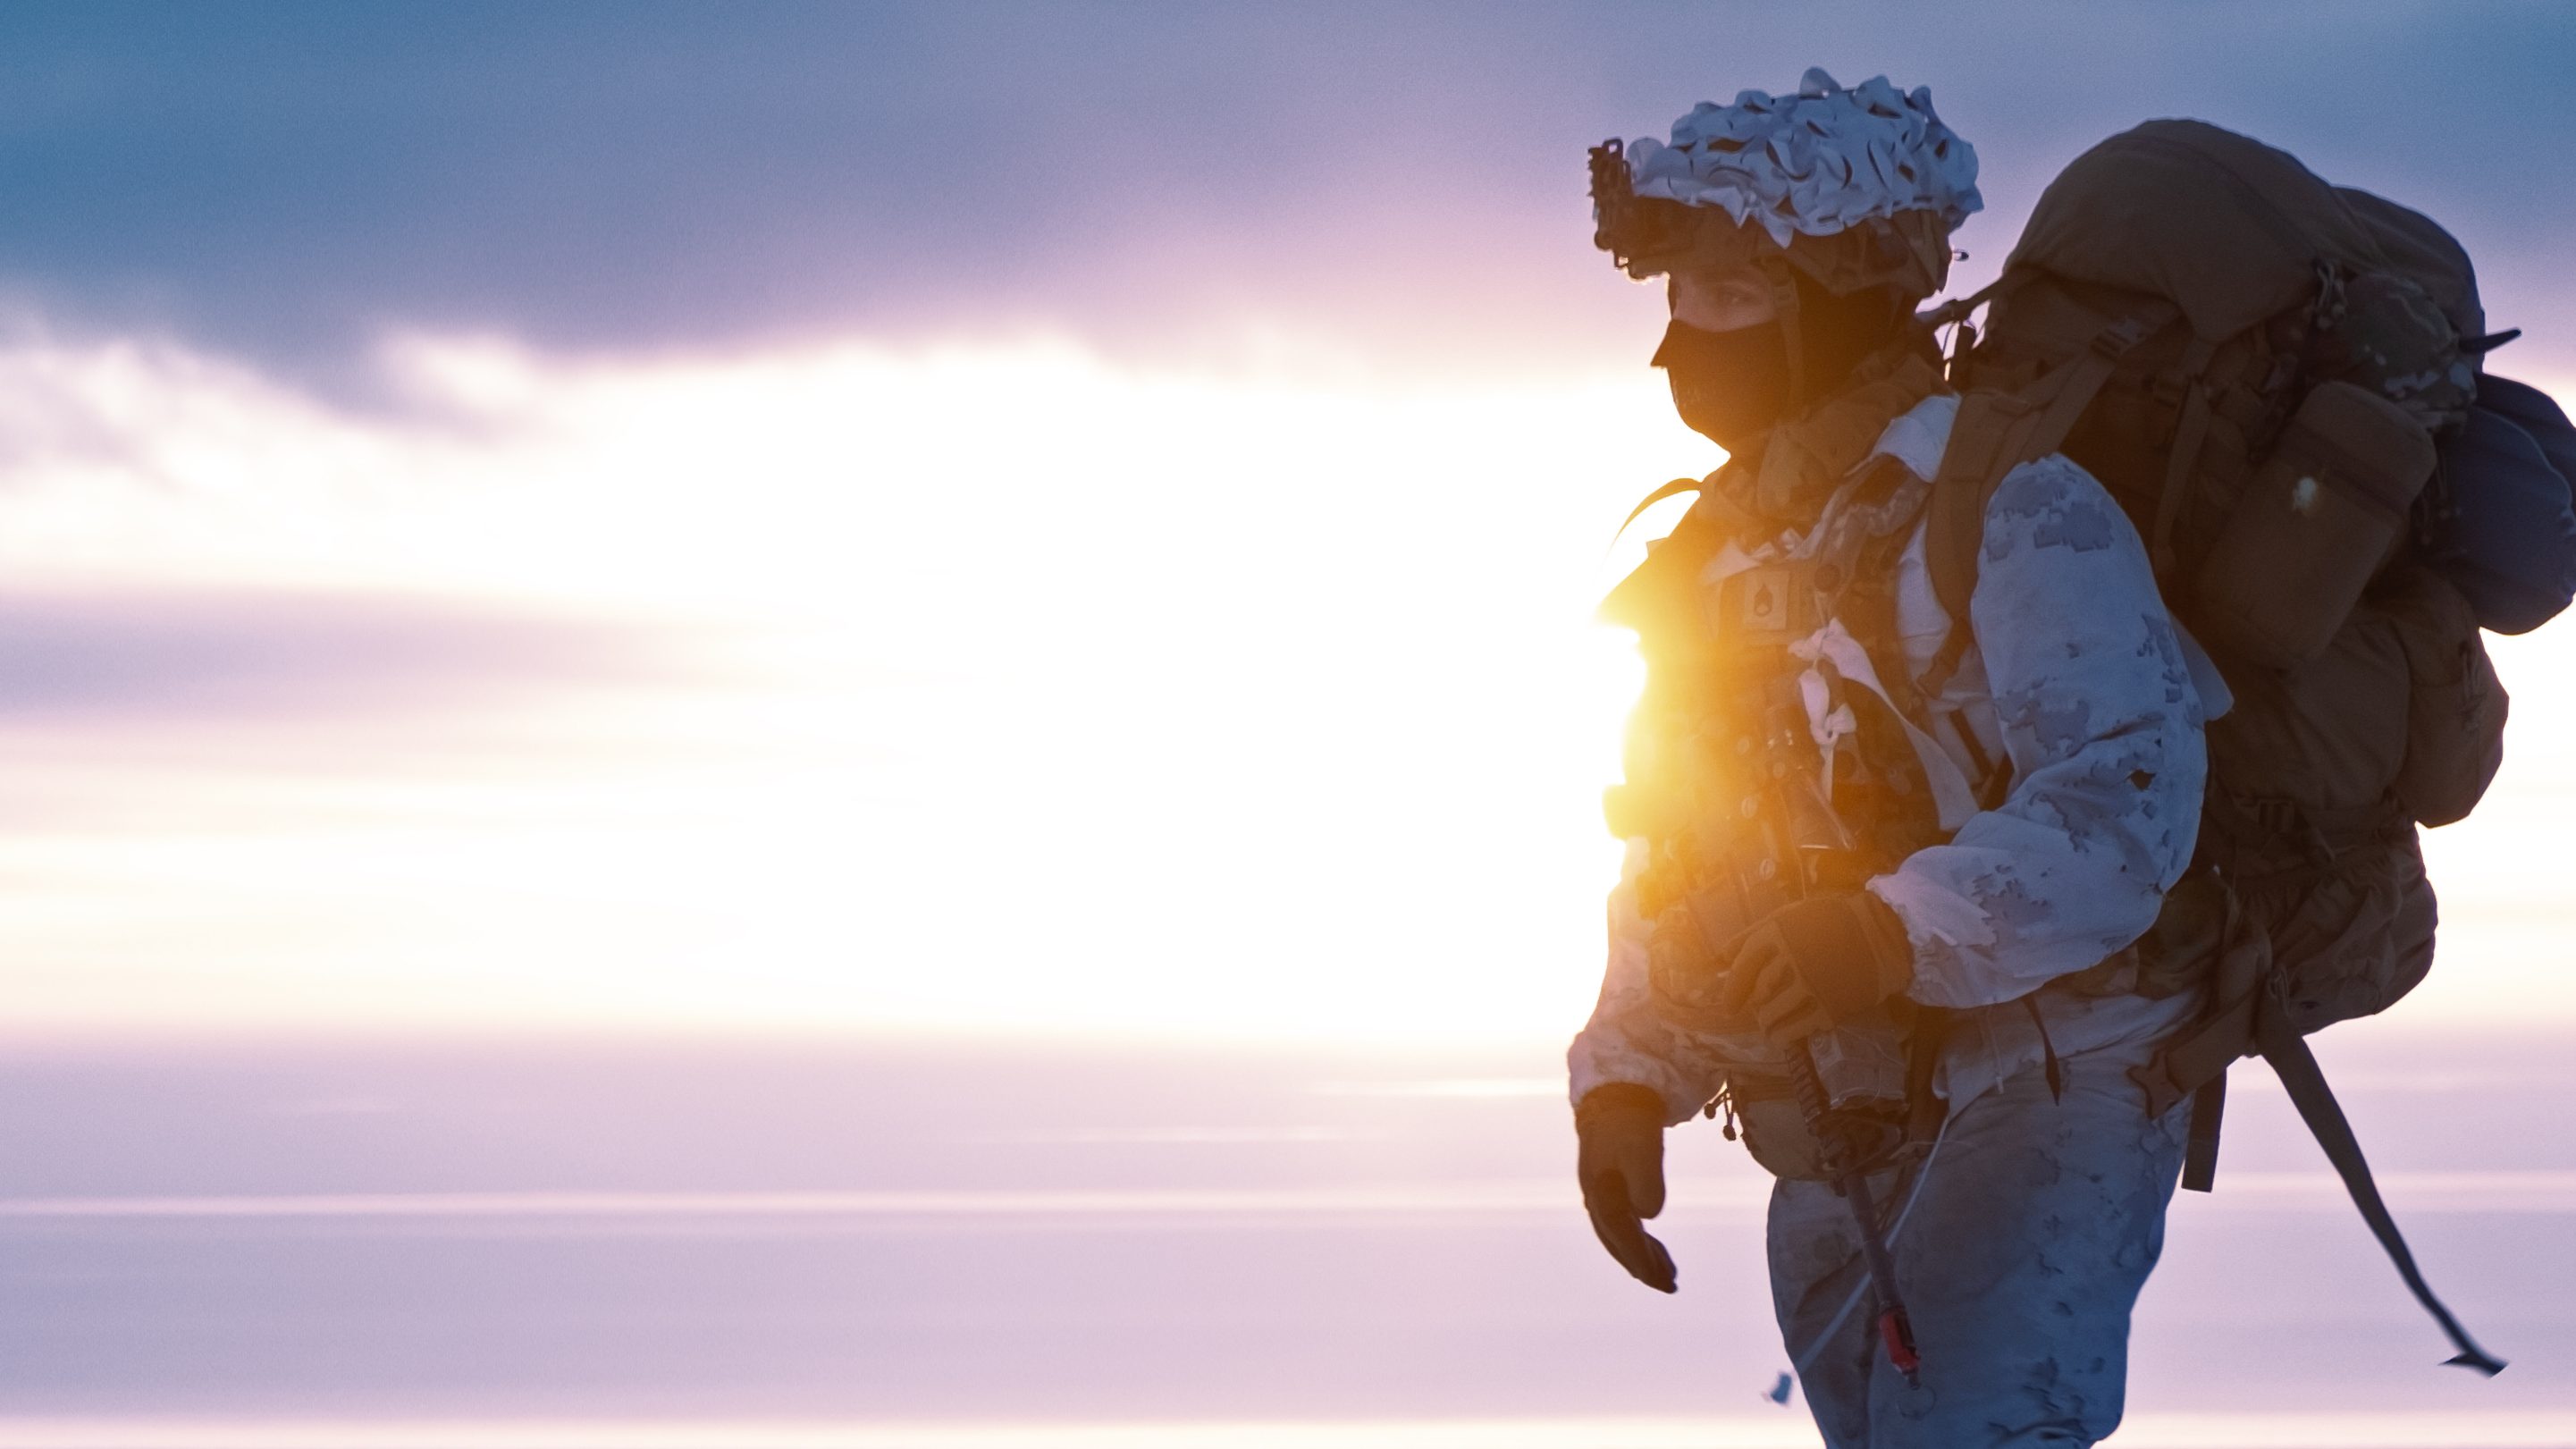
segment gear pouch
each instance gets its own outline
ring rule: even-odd
[[[1909,1087],[1909,1054],[1915,1045],[1885,1012],[1810,1037],[1805,1045],[1826,1105],[1822,1120],[1810,1119],[1799,1099],[1790,1062],[1767,1044],[1725,1069],[1730,1107],[1741,1122],[1744,1143],[1759,1165],[1778,1178],[1829,1182],[1834,1176],[1823,1136],[1830,1136],[1851,1168],[1872,1172],[1896,1160],[1909,1148],[1927,1144],[1912,1141],[1913,1104]]]
[[[2477,401],[2464,426],[2444,438],[2439,448],[2440,474],[2419,512],[2427,561],[2467,599],[2481,625],[2507,635],[2525,632],[2558,615],[2576,595],[2576,509],[2571,509],[2569,481],[2576,464],[2576,431],[2548,394],[2490,374],[2479,379]]]
[[[2405,534],[2409,509],[2434,469],[2434,441],[2421,425],[2399,405],[2354,384],[2328,380],[2309,391],[2270,454],[2251,474],[2192,583],[2196,629],[2213,636],[2234,654],[2265,667],[2286,669],[2322,653]]]
[[[2411,570],[2377,603],[2391,621],[2408,666],[2409,694],[2406,746],[2394,789],[2416,822],[2438,827],[2466,817],[2480,800],[2500,768],[2509,700],[2483,643],[2471,607],[2446,581],[2425,571]]]

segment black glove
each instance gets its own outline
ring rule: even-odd
[[[1629,1083],[1607,1083],[1586,1093],[1574,1110],[1578,1140],[1578,1176],[1586,1209],[1602,1246],[1635,1278],[1665,1294],[1677,1291],[1675,1264],[1662,1244],[1644,1231],[1641,1220],[1657,1216],[1666,1200],[1662,1166],[1665,1107],[1660,1095],[1648,1087]]]
[[[1779,909],[1746,932],[1734,947],[1714,1003],[1718,1015],[1758,1027],[1775,1045],[1790,1049],[1812,1034],[1851,1020],[1905,990],[1912,980],[1912,954],[1901,919],[1882,901],[1864,890],[1816,896]]]

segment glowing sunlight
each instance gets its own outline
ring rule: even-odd
[[[1667,420],[1649,379],[1451,390],[1399,380],[1122,373],[1059,346],[904,355],[864,347],[649,363],[564,362],[491,341],[409,340],[387,350],[406,391],[398,417],[354,418],[176,349],[27,347],[0,359],[0,381],[55,423],[15,463],[0,564],[28,596],[95,601],[176,588],[220,601],[297,595],[357,633],[286,668],[266,616],[241,624],[261,678],[145,741],[128,700],[19,711],[12,745],[46,761],[35,824],[0,846],[27,889],[0,903],[28,1016],[73,1023],[149,1000],[173,1020],[836,1026],[895,1023],[1446,1035],[1558,1030],[1581,1013],[1611,850],[1591,816],[1635,669],[1621,639],[1586,622],[1627,499],[1709,452]],[[359,626],[390,609],[421,665],[377,692],[333,683],[405,668]],[[515,657],[539,630],[576,631],[563,659]]]
[[[1673,422],[1650,373],[1460,387],[1317,368],[1188,376],[1117,369],[1063,345],[905,353],[864,346],[651,361],[566,360],[489,339],[406,338],[385,350],[401,405],[376,417],[325,408],[261,378],[170,347],[26,345],[0,356],[0,389],[30,421],[0,516],[0,564],[27,611],[108,648],[44,655],[64,677],[9,717],[21,827],[0,844],[18,1021],[66,1026],[149,1009],[170,1023],[576,1024],[652,1028],[1014,1027],[1417,1038],[1558,1035],[1580,1019],[1597,969],[1599,896],[1615,865],[1595,810],[1638,668],[1622,637],[1588,623],[1589,602],[1642,545],[1605,555],[1610,526],[1646,488],[1715,459]],[[2554,981],[2535,1000],[2536,942],[2559,925],[2547,854],[2528,848],[2570,787],[2547,751],[2522,749],[2476,822],[2432,837],[2451,904],[2452,961],[2425,994],[2455,1016],[2489,1012],[2501,995],[2562,1015],[2576,996]],[[2501,650],[2523,735],[2567,714],[2546,641]],[[123,652],[198,661],[199,693],[85,684]],[[186,639],[116,602],[188,591]]]

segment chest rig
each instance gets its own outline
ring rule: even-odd
[[[1657,1009],[1676,1024],[1744,1048],[1727,1066],[1725,1101],[1758,1159],[1782,1177],[1829,1177],[1828,1161],[1885,1164],[1938,1125],[1930,1103],[1923,1013],[1901,999],[1881,1015],[1816,1036],[1808,1044],[1824,1099],[1820,1113],[1798,1102],[1790,1063],[1745,1026],[1711,1010],[1736,938],[1775,909],[1814,894],[1858,889],[1917,850],[1946,838],[1925,769],[1902,715],[1921,713],[1897,639],[1894,591],[1899,561],[1930,487],[1894,458],[1875,456],[1834,486],[1803,531],[1761,516],[1741,502],[1749,480],[1731,467],[1707,482],[1689,515],[1603,603],[1603,618],[1635,630],[1649,670],[1625,743],[1625,781],[1604,796],[1612,833],[1646,843],[1649,859],[1636,881],[1640,915],[1654,923],[1649,974]]]

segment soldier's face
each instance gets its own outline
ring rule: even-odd
[[[1753,271],[1677,271],[1668,278],[1668,302],[1672,319],[1707,332],[1729,332],[1776,320],[1777,311],[1768,279]]]
[[[1684,423],[1732,452],[1778,420],[1789,403],[1786,339],[1782,330],[1768,279],[1753,271],[1675,272],[1667,285],[1672,321],[1651,362],[1666,371],[1676,409]]]

